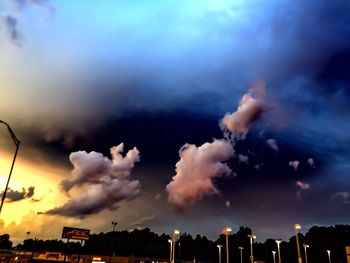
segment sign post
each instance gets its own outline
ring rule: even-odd
[[[63,227],[62,236],[62,238],[67,238],[67,243],[69,246],[69,240],[72,239],[81,240],[81,245],[83,240],[87,240],[89,239],[90,231],[91,230],[78,228],[70,227]],[[79,263],[80,257],[80,250],[79,248],[79,252],[78,263]],[[67,255],[66,251],[64,257],[64,263],[66,260],[66,253]]]
[[[63,227],[62,236],[62,238],[72,239],[81,240],[88,240],[89,238],[90,230],[86,229],[77,228],[69,227]]]

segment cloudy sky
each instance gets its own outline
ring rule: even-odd
[[[350,214],[350,88],[350,2],[346,0],[274,1],[270,0],[132,1],[110,1],[0,0],[0,119],[8,123],[22,142],[0,219],[0,233],[9,233],[15,242],[22,242],[30,230],[32,238],[60,238],[63,226],[73,226],[91,229],[95,233],[111,231],[111,221],[118,221],[118,230],[148,227],[159,233],[171,233],[174,227],[191,234],[203,234],[214,240],[227,224],[236,230],[239,226],[250,226],[261,242],[269,238],[287,238],[293,234],[293,223],[300,223],[304,232],[313,225],[347,224]],[[6,127],[2,125],[0,132],[0,185],[4,190],[15,147]]]

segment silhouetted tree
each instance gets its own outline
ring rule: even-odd
[[[12,247],[12,242],[10,240],[10,235],[8,234],[2,234],[4,235],[0,235],[0,248],[3,249],[11,249]]]

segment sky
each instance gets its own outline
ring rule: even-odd
[[[14,243],[23,242],[29,230],[31,238],[60,239],[63,226],[86,228],[94,233],[107,232],[113,229],[112,221],[118,221],[117,230],[129,230],[146,227],[158,233],[171,233],[176,228],[184,233],[205,235],[214,241],[225,226],[232,226],[234,233],[241,226],[250,226],[260,242],[270,237],[287,239],[294,233],[293,224],[299,223],[304,233],[313,225],[347,224],[350,213],[350,88],[350,2],[346,0],[275,1],[269,0],[130,1],[88,0],[80,1],[30,0],[0,0],[0,119],[10,125],[21,143],[0,219],[0,233],[9,233]],[[15,148],[5,124],[0,130],[0,187],[4,190]]]

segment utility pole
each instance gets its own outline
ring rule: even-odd
[[[12,172],[15,162],[19,147],[20,143],[20,140],[18,140],[10,126],[5,122],[1,120],[0,119],[0,123],[2,123],[6,125],[12,138],[14,143],[15,143],[16,147],[16,149],[12,163],[11,168],[9,173],[8,178],[4,192],[2,198],[0,208],[0,214],[2,209],[4,201],[5,201],[6,195]]]

